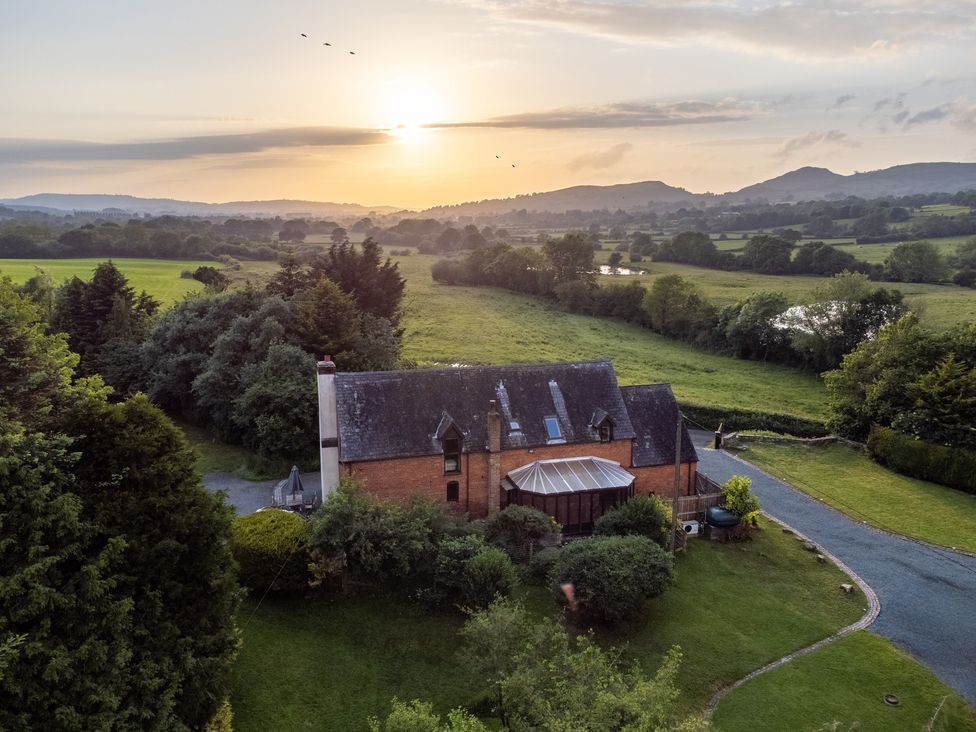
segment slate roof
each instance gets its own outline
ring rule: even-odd
[[[438,435],[451,421],[464,433],[463,452],[482,452],[488,450],[487,415],[490,400],[495,400],[501,413],[502,449],[544,446],[548,440],[543,417],[557,416],[565,443],[599,442],[599,434],[590,423],[593,415],[602,409],[614,422],[614,439],[632,439],[635,434],[610,360],[503,366],[481,366],[377,372],[341,372],[336,375],[336,397],[341,461],[347,462],[439,454],[443,449]]]
[[[534,462],[516,469],[508,473],[506,489],[517,488],[521,490],[537,494],[552,495],[629,487],[636,478],[620,466],[617,462],[593,456],[586,457],[544,460]]]
[[[678,413],[678,405],[668,384],[645,385],[621,387],[621,392],[633,427],[636,433],[632,451],[632,466],[644,467],[674,463],[676,424]],[[697,462],[698,458],[687,428],[683,427],[681,456],[683,462]]]

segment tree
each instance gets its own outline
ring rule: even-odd
[[[595,278],[593,271],[593,248],[583,237],[577,234],[567,234],[559,239],[549,240],[543,246],[543,251],[549,266],[553,270],[555,284],[573,281],[594,282]]]
[[[338,245],[348,241],[348,232],[343,227],[337,227],[330,233],[330,238],[333,243]]]
[[[298,292],[306,288],[309,284],[309,275],[304,269],[298,257],[291,253],[283,253],[279,259],[279,268],[266,286],[266,291],[270,294],[279,296],[283,298],[291,298]]]
[[[742,266],[747,269],[766,274],[784,274],[790,271],[793,244],[785,239],[780,237],[765,235],[759,235],[751,238],[744,247],[741,257]]]
[[[647,314],[651,329],[666,335],[692,341],[698,340],[711,331],[716,315],[714,309],[705,299],[698,287],[678,275],[666,275],[656,279],[644,298],[643,309]]]
[[[381,721],[372,717],[368,721],[370,732],[488,732],[488,728],[476,718],[460,708],[455,709],[448,713],[447,718],[442,725],[442,718],[434,712],[432,704],[416,700],[406,703],[394,698],[391,705],[392,709],[386,719]]]
[[[680,262],[702,266],[710,266],[718,263],[721,258],[715,244],[707,234],[697,231],[683,231],[675,236],[672,240],[662,242],[654,256],[654,260]]]
[[[611,268],[615,268],[619,266],[623,258],[622,253],[614,251],[616,252],[611,253],[608,259],[608,263]]]
[[[679,694],[677,678],[681,657],[678,647],[669,650],[653,678],[646,678],[637,664],[628,669],[621,669],[615,649],[604,650],[586,635],[572,640],[564,628],[551,619],[533,623],[520,605],[498,600],[485,610],[472,614],[462,630],[464,661],[476,677],[484,680],[496,714],[501,718],[503,728],[520,732],[532,730],[586,730],[590,732],[703,732],[709,729],[708,722],[699,718],[682,718],[677,709]]]
[[[888,256],[885,261],[885,277],[890,280],[905,282],[936,282],[942,280],[946,273],[946,263],[936,247],[926,240],[899,244]]]
[[[334,355],[337,365],[344,367],[343,360],[351,350],[359,325],[359,313],[352,298],[330,279],[323,277],[311,287],[297,294],[294,300],[295,328],[300,346],[307,352],[319,356],[325,354]]]
[[[400,310],[406,281],[400,276],[398,264],[387,258],[384,262],[381,258],[382,250],[374,240],[368,239],[357,248],[347,242],[332,245],[324,256],[318,256],[311,262],[309,282],[314,283],[326,276],[337,284],[345,293],[353,297],[359,309],[374,316],[388,319],[395,324],[399,322]]]
[[[565,602],[562,584],[572,582],[579,611],[585,619],[612,625],[634,619],[640,612],[646,600],[661,594],[671,583],[673,568],[671,557],[657,544],[645,536],[630,535],[626,536],[598,536],[573,542],[563,548],[548,578],[552,593],[558,602]]]
[[[734,475],[722,486],[723,498],[723,508],[740,516],[743,522],[754,525],[761,509],[758,499],[750,492],[751,480],[743,476]]]
[[[856,236],[880,236],[888,233],[888,215],[886,209],[882,208],[877,208],[855,221],[853,227],[853,234]]]
[[[745,300],[723,310],[720,319],[720,326],[724,331],[724,336],[736,357],[766,361],[770,358],[775,361],[785,360],[789,354],[789,338],[787,333],[776,325],[776,320],[788,307],[788,300],[784,294],[771,292],[758,292],[752,294]]]
[[[921,375],[909,388],[909,393],[914,402],[912,409],[899,415],[893,422],[895,429],[914,435],[920,439],[954,447],[976,447],[976,433],[972,427],[976,422],[976,368],[968,367],[957,359],[953,353],[949,353],[936,364],[934,368]]]
[[[531,559],[537,547],[543,543],[557,541],[561,531],[559,524],[551,516],[534,508],[509,504],[505,509],[487,518],[484,523],[485,537],[487,541],[503,549],[514,559],[523,561]]]

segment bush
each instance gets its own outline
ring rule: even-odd
[[[619,623],[640,613],[646,600],[661,594],[672,581],[673,565],[671,556],[651,540],[642,536],[603,536],[576,541],[563,548],[559,558],[549,575],[550,588],[558,602],[566,601],[560,585],[570,581],[574,586],[575,599],[582,617],[590,620],[612,624]]]
[[[671,509],[665,502],[656,496],[638,495],[618,507],[607,512],[598,519],[594,526],[594,534],[624,536],[635,535],[647,537],[663,548],[667,545],[671,521]]]
[[[724,498],[723,508],[740,516],[744,523],[754,525],[761,508],[759,501],[750,491],[751,485],[751,480],[743,476],[733,475],[722,487]]]
[[[976,287],[976,269],[964,269],[957,272],[953,277],[953,282],[960,286],[970,288]]]
[[[263,592],[268,588],[277,592],[291,592],[303,590],[307,585],[308,550],[306,543],[309,528],[307,522],[297,514],[281,510],[268,510],[236,518],[231,527],[231,550],[239,566],[239,579],[243,585],[257,592]]]
[[[486,541],[502,549],[515,561],[525,561],[531,559],[537,547],[542,543],[556,541],[561,533],[561,527],[553,518],[541,511],[527,506],[512,505],[483,521]]]
[[[919,440],[886,427],[875,426],[871,431],[867,443],[868,450],[874,459],[896,471],[912,477],[937,483],[961,490],[976,495],[976,451],[949,447]]]
[[[532,576],[539,580],[545,580],[548,576],[559,559],[561,554],[561,548],[553,546],[541,549],[532,557],[529,566]]]
[[[486,545],[481,536],[469,535],[452,539],[446,539],[440,543],[435,569],[433,598],[438,601],[455,603],[464,607],[477,608],[487,607],[498,596],[506,597],[511,594],[518,580],[515,568],[507,554],[498,548]]]
[[[384,720],[369,718],[368,723],[370,732],[487,732],[487,727],[477,719],[461,708],[454,709],[448,714],[446,722],[442,724],[442,718],[434,712],[432,704],[416,700],[407,703],[394,698],[389,716]]]

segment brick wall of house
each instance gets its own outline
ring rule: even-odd
[[[635,493],[640,494],[652,493],[662,497],[669,498],[673,497],[674,487],[674,465],[664,465],[649,467],[628,467],[629,472],[635,475]],[[690,495],[695,493],[695,487],[694,483],[697,470],[697,463],[683,463],[681,467],[679,495]]]
[[[438,502],[446,502],[448,482],[457,481],[459,485],[458,502],[451,505],[475,518],[487,515],[488,495],[488,452],[463,453],[460,473],[445,474],[443,457],[439,455],[341,464],[341,474],[360,482],[365,489],[384,500],[406,502],[412,496],[419,495]],[[597,442],[578,444],[552,445],[530,449],[504,450],[500,456],[502,476],[523,465],[538,460],[594,456],[616,461],[636,476],[635,490],[640,493],[652,492],[664,496],[671,496],[673,483],[673,466],[661,466],[650,468],[630,468],[631,440],[619,440],[608,443]],[[682,470],[684,493],[693,492],[693,485],[688,482],[689,466],[693,477],[695,465],[684,464]],[[506,503],[503,496],[501,502],[502,507]]]

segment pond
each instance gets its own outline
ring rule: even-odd
[[[608,265],[600,265],[599,270],[599,274],[603,275],[622,276],[631,276],[644,274],[644,270],[627,268],[628,267],[612,267]]]

